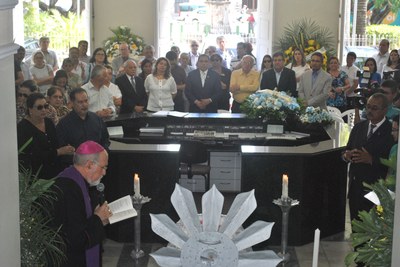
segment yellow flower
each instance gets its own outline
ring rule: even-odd
[[[315,40],[311,39],[309,41],[308,39],[308,44],[309,46],[313,46],[315,44]]]
[[[378,214],[381,215],[383,214],[383,207],[381,205],[377,205],[376,208]]]
[[[137,50],[138,48],[134,42],[132,45],[131,43],[131,49],[133,50]]]
[[[119,47],[120,46],[116,43],[113,45],[113,49],[118,49]]]

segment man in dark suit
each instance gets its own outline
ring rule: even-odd
[[[391,148],[394,143],[391,133],[391,124],[385,116],[389,104],[387,98],[382,93],[376,93],[369,98],[366,107],[368,120],[361,121],[355,125],[351,132],[349,140],[345,151],[343,154],[343,159],[350,163],[349,176],[349,189],[348,194],[351,220],[358,219],[358,212],[363,210],[368,211],[372,208],[373,203],[363,197],[367,193],[363,184],[364,182],[370,184],[375,183],[379,178],[386,178],[387,168],[380,163],[380,158],[388,158],[389,153]]]
[[[120,114],[136,112],[143,112],[145,108],[147,101],[147,96],[144,87],[144,83],[141,78],[136,76],[137,64],[132,60],[127,60],[124,64],[124,70],[125,74],[121,76],[116,79],[115,84],[120,88],[122,96],[122,102],[120,110]]]
[[[276,88],[280,91],[284,91],[288,94],[294,97],[297,97],[297,93],[296,88],[297,85],[295,73],[293,70],[284,67],[284,56],[282,52],[278,52],[273,55],[273,68],[263,73],[260,86],[260,89],[272,89]]]
[[[189,112],[200,113],[216,113],[218,106],[218,101],[222,91],[221,87],[220,78],[218,74],[214,70],[208,69],[209,65],[209,59],[208,55],[203,54],[199,56],[196,70],[191,71],[188,75],[186,82],[186,86],[185,93],[190,105]]]

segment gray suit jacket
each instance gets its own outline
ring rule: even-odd
[[[308,106],[320,107],[321,108],[326,109],[326,101],[328,98],[328,94],[331,88],[332,79],[330,74],[321,69],[320,73],[319,73],[313,86],[312,81],[312,75],[313,71],[307,71],[301,76],[300,83],[298,90],[298,97],[304,99],[308,102]]]

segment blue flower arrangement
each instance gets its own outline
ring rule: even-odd
[[[262,118],[265,122],[272,121],[277,122],[275,121],[285,122],[288,117],[297,117],[299,114],[300,106],[297,102],[296,98],[292,97],[281,91],[281,92],[275,90],[265,89],[256,92],[248,97],[241,106],[241,110],[250,118]]]
[[[300,115],[300,120],[302,123],[311,124],[316,124],[327,125],[332,123],[333,121],[332,117],[329,113],[329,112],[324,109],[320,109],[319,107],[315,107],[309,106],[305,109],[304,113]]]

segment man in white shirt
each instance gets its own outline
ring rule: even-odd
[[[107,77],[105,81],[105,85],[109,90],[111,93],[113,97],[113,101],[115,106],[116,106],[117,112],[117,114],[122,103],[122,94],[120,88],[115,84],[111,82],[113,77],[113,69],[111,66],[107,65],[106,64],[107,73]]]
[[[341,70],[345,72],[348,76],[351,87],[349,91],[347,93],[347,97],[351,97],[355,96],[354,90],[358,87],[358,81],[357,72],[361,70],[353,64],[355,62],[357,57],[355,53],[350,51],[347,55],[346,60],[346,65],[342,66]],[[351,106],[351,103],[348,103],[348,106]]]
[[[44,55],[44,58],[47,64],[51,65],[53,69],[53,71],[56,71],[59,67],[57,58],[56,54],[53,50],[49,50],[48,48],[50,43],[49,37],[44,36],[39,39],[40,52],[41,51],[42,51]]]
[[[382,39],[379,45],[379,53],[373,56],[374,60],[375,59],[377,66],[377,73],[381,74],[382,76],[383,66],[383,65],[387,64],[389,57],[389,40],[385,39]]]
[[[102,118],[107,118],[115,114],[116,109],[114,103],[112,95],[108,88],[105,85],[107,77],[107,70],[104,66],[96,65],[93,69],[91,74],[91,78],[88,83],[82,86],[83,89],[85,89],[89,97],[89,111],[94,112]]]
[[[199,56],[200,52],[199,54],[198,51],[199,45],[197,41],[193,40],[192,42],[191,40],[191,51],[187,54],[189,54],[189,60],[190,58],[189,65],[196,69],[197,67],[197,63]]]
[[[217,51],[216,52],[223,58],[223,62],[222,63],[224,67],[229,68],[230,68],[232,57],[232,53],[231,55],[230,51],[225,48],[225,44],[226,40],[225,40],[224,36],[218,36],[216,40],[218,47]]]

